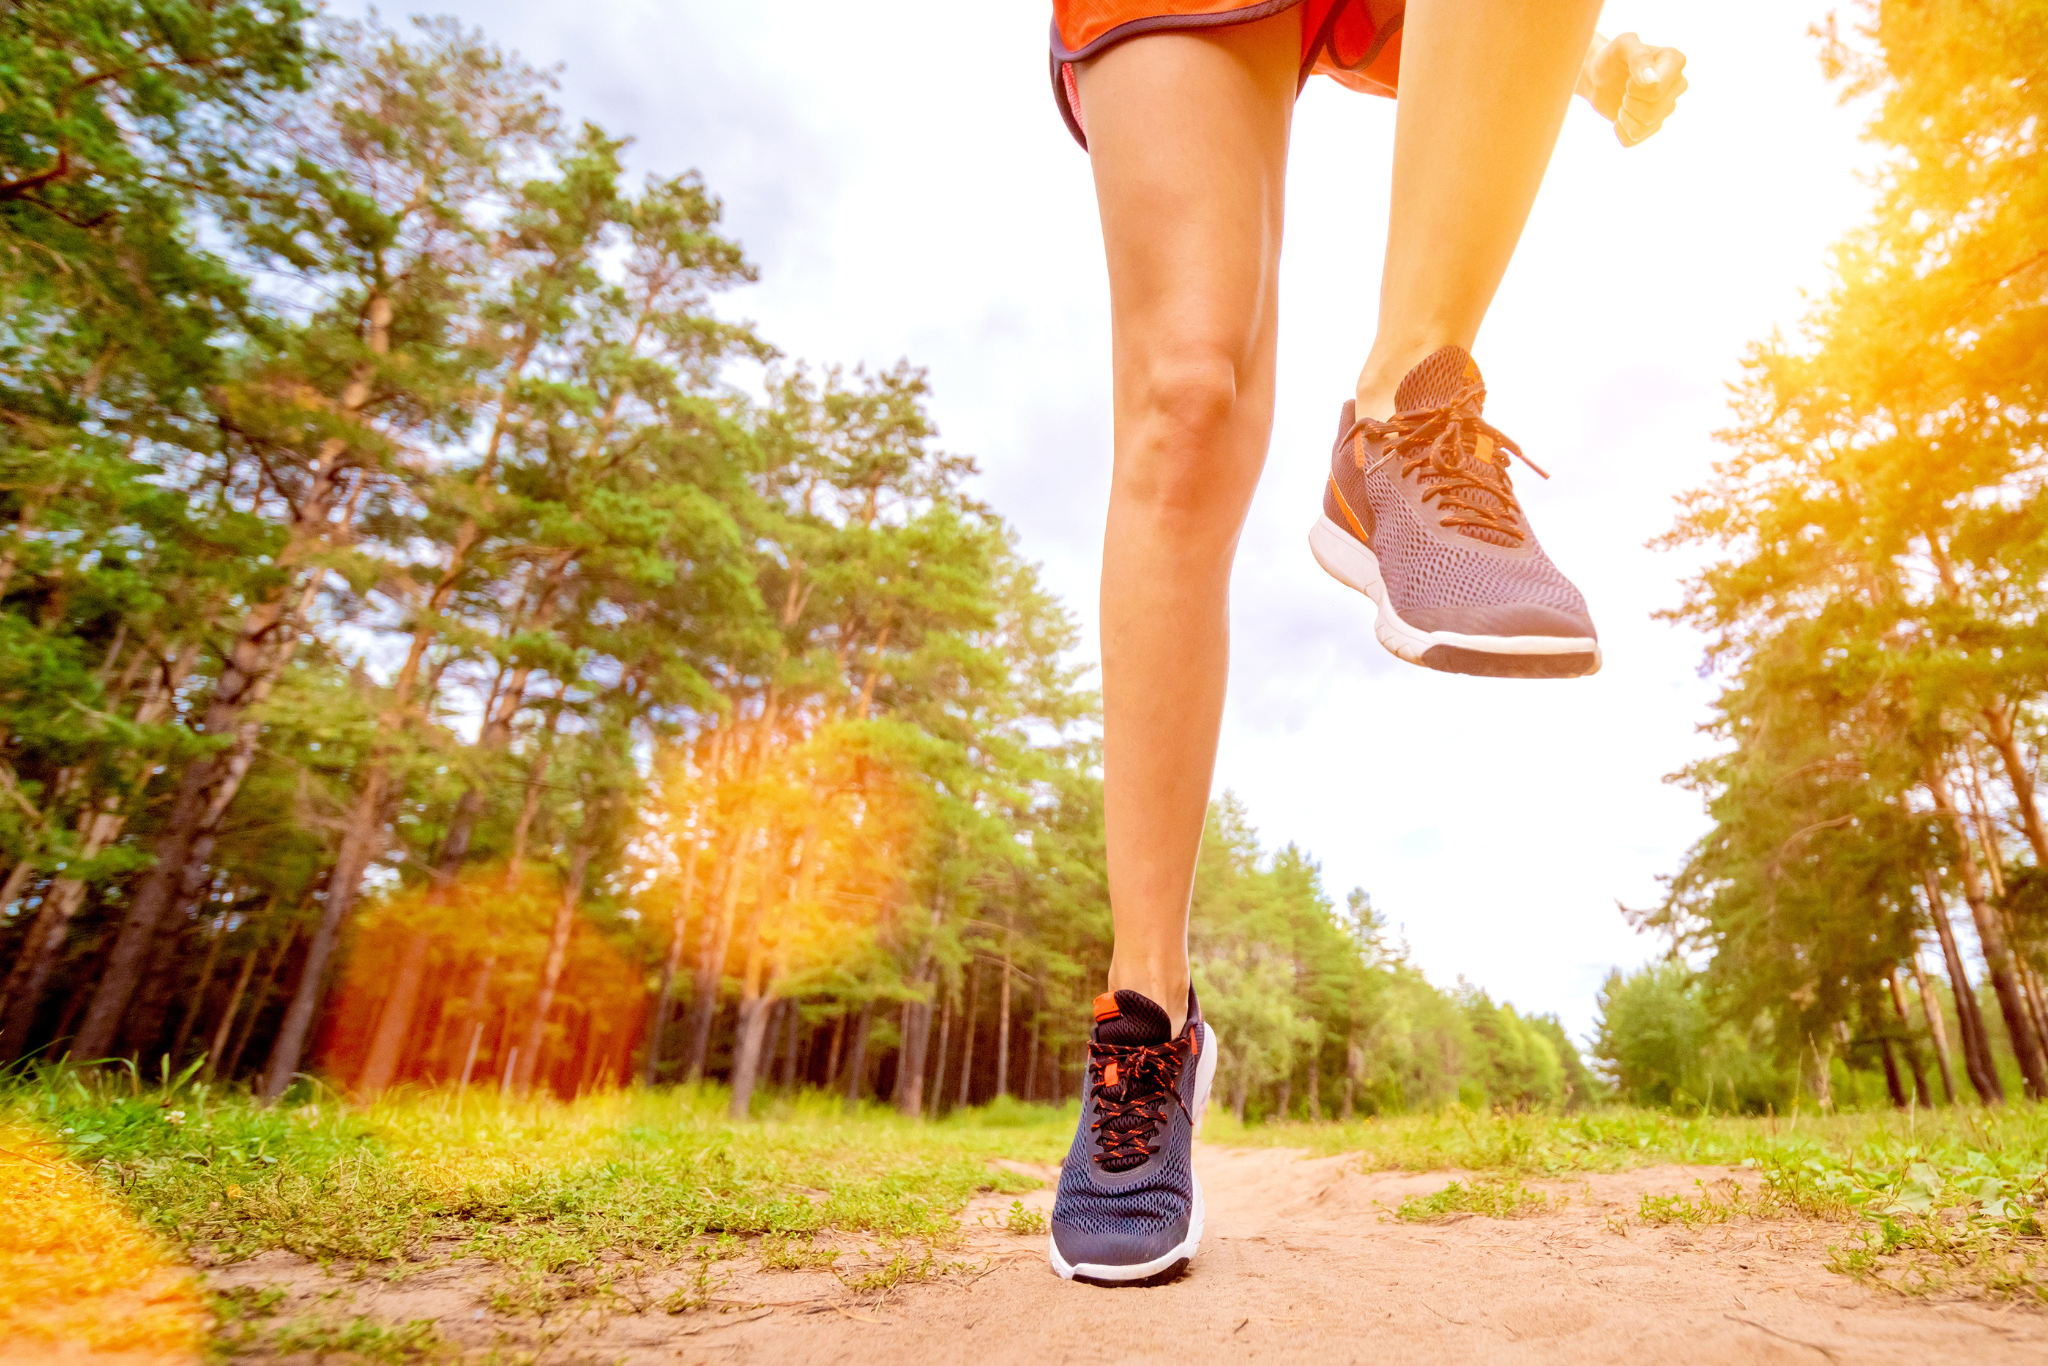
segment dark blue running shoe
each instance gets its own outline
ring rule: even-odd
[[[1050,1262],[1061,1278],[1098,1282],[1131,1282],[1172,1275],[1198,1250],[1204,1219],[1202,1192],[1192,1169],[1191,1146],[1208,1104],[1218,1053],[1214,1032],[1204,1021],[1191,988],[1186,1026],[1174,1037],[1164,1008],[1138,992],[1123,990],[1097,997],[1088,1064],[1088,1087],[1076,1138],[1062,1169],[1050,1226]]]

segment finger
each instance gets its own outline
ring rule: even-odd
[[[1636,146],[1653,134],[1662,126],[1662,117],[1648,119],[1639,117],[1630,111],[1624,110],[1616,118],[1615,125],[1618,136],[1624,146]]]
[[[1675,108],[1678,98],[1688,87],[1684,77],[1679,75],[1670,88],[1654,94],[1638,92],[1632,89],[1623,99],[1617,111],[1624,109],[1632,113],[1640,120],[1658,120],[1668,116]]]
[[[1635,97],[1653,102],[1668,97],[1675,98],[1675,88],[1683,82],[1684,54],[1673,48],[1649,48],[1638,45],[1641,50],[1632,54],[1624,99]]]
[[[1611,89],[1625,87],[1633,71],[1652,62],[1652,50],[1631,31],[1612,38],[1595,58],[1590,74],[1597,85]]]

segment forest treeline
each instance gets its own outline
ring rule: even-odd
[[[1798,336],[1768,338],[1749,353],[1714,482],[1690,495],[1668,542],[1710,551],[1673,616],[1705,633],[1720,689],[1710,722],[1720,750],[1679,776],[1704,796],[1712,825],[1641,926],[1670,939],[1673,961],[1608,983],[1602,1044],[1625,1095],[1703,1105],[1711,1089],[1747,1108],[1782,1107],[1796,1094],[1830,1104],[1844,1078],[1881,1075],[1894,1105],[2048,1095],[2048,833],[2039,796],[2044,693],[2048,691],[2048,260],[2048,82],[2048,3],[2038,0],[1928,0],[1861,7],[1861,28],[1820,32],[1828,72],[1873,111],[1867,134],[1881,154],[1870,219],[1835,249],[1832,287],[1815,301]]]
[[[922,373],[806,367],[713,305],[755,274],[699,177],[629,174],[620,137],[562,117],[547,79],[454,22],[339,23],[284,0],[59,0],[0,8],[0,966],[0,1057],[135,1058],[152,1073],[193,1067],[276,1098],[309,1072],[359,1096],[402,1084],[483,1084],[511,1093],[716,1078],[743,1115],[758,1088],[829,1087],[919,1113],[1010,1096],[1070,1098],[1109,940],[1093,698],[1067,659],[1076,628],[931,427]],[[1566,1105],[1596,1089],[1558,1023],[1425,982],[1360,892],[1338,906],[1304,853],[1262,850],[1241,806],[1216,807],[1196,889],[1196,979],[1227,1044],[1221,1090],[1240,1115],[1343,1114],[1442,1103]]]

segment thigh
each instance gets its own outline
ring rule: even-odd
[[[1202,383],[1199,372],[1226,366],[1231,382],[1270,394],[1287,147],[1300,55],[1299,6],[1263,21],[1196,32],[1161,33],[1128,40],[1088,63],[1078,73],[1109,268],[1120,419],[1150,391]]]

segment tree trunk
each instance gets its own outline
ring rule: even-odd
[[[1984,708],[1987,737],[1999,754],[2010,785],[2014,792],[2023,830],[2034,852],[2037,866],[2048,868],[2048,826],[2044,826],[2037,802],[2032,773],[2021,752],[2014,728],[2011,707],[2002,700]]]
[[[260,953],[260,945],[253,945],[244,957],[240,971],[210,1041],[204,1073],[210,1080],[216,1071],[230,1035],[231,1028],[247,989]]]
[[[250,1000],[248,1011],[232,1048],[216,1074],[225,1077],[232,1077],[250,1041],[258,1019],[268,1004],[280,972],[297,937],[297,925],[291,925],[279,942],[262,982]]]
[[[959,1080],[957,1107],[963,1109],[969,1106],[973,1059],[975,1048],[975,1015],[978,1002],[979,968],[978,960],[969,960],[967,999],[962,1021],[963,1051]]]
[[[751,1099],[760,1070],[762,1049],[775,1004],[774,997],[757,994],[740,1000],[736,1032],[736,1046],[729,1105],[729,1119],[746,1121],[750,1116]]]
[[[782,1008],[787,1020],[787,1035],[782,1056],[782,1065],[779,1083],[780,1090],[786,1095],[794,1094],[795,1090],[801,1040],[801,1007],[798,1000],[790,997]]]
[[[1022,1098],[1027,1104],[1036,1100],[1038,1067],[1040,1056],[1041,1030],[1043,1014],[1043,999],[1035,999],[1027,1049],[1024,1086]]]
[[[355,1090],[365,1099],[374,1098],[393,1084],[411,1028],[432,945],[432,935],[422,928],[410,934],[400,952],[398,966],[367,1057]]]
[[[734,1065],[731,1080],[729,1117],[739,1121],[749,1117],[751,1100],[761,1063],[762,1046],[771,1017],[773,998],[768,989],[772,976],[765,937],[771,910],[771,860],[775,842],[772,837],[762,840],[758,856],[757,893],[748,926],[747,949],[737,1027]]]
[[[995,1094],[1000,1097],[1009,1095],[1009,1062],[1011,1045],[1012,953],[1014,932],[1013,913],[1006,912],[1006,929],[1000,979],[997,1037],[997,1068]]]
[[[1918,992],[1934,1048],[1946,1105],[1955,1105],[1957,1098],[1952,1068],[1951,1053],[1944,1018],[1930,980],[1921,964],[1916,950],[1912,966]]]
[[[496,953],[487,955],[479,966],[462,1018],[472,1026],[471,1039],[467,1049],[461,1084],[467,1087],[476,1058],[487,1019],[489,1002],[488,993],[490,981],[496,965]]]
[[[1987,900],[1981,872],[1977,867],[1964,817],[1953,798],[1946,775],[1938,763],[1928,762],[1925,771],[1926,782],[1938,811],[1947,819],[1956,837],[1959,868],[1965,897],[1977,927],[1979,940],[2011,1044],[2031,1098],[2048,1098],[2048,1065],[2014,969],[2013,958],[1995,907]]]
[[[187,1002],[169,1051],[174,1066],[182,1064],[185,1048],[190,1039],[197,1019],[203,1008],[217,964],[221,947],[226,935],[228,914],[222,911],[218,917],[197,982]]]
[[[1894,1042],[1889,1032],[1879,1034],[1882,1064],[1889,1096],[1894,1107],[1902,1110],[1908,1108],[1909,1102],[1895,1055]]]
[[[675,980],[681,961],[685,934],[695,893],[700,853],[696,841],[691,839],[685,863],[683,886],[671,916],[671,940],[665,960],[659,993],[653,1014],[643,1071],[643,1083],[651,1087],[656,1083],[662,1037],[672,1005]]]
[[[2023,953],[2015,947],[2014,957],[2024,996],[2028,1004],[2031,1018],[2035,1026],[2037,1038],[2048,1041],[2048,1003],[2044,1003],[2037,975]],[[2017,945],[2019,936],[2014,932],[2014,923],[2010,914],[2004,914],[2003,920],[2009,934],[2009,941]]]
[[[522,1051],[524,1056],[515,1084],[521,1093],[530,1092],[538,1070],[547,1021],[559,987],[593,849],[589,840],[580,838],[572,848],[570,867],[554,919],[533,1016]]]
[[[102,1056],[112,1044],[121,1019],[140,981],[159,924],[180,895],[195,894],[211,855],[213,833],[253,759],[256,733],[246,714],[263,700],[297,644],[297,625],[310,605],[321,576],[310,575],[295,604],[290,597],[297,567],[339,530],[329,522],[342,486],[346,445],[338,437],[325,442],[307,488],[293,512],[286,545],[272,562],[284,579],[277,588],[246,614],[228,650],[197,731],[208,737],[234,737],[233,746],[194,758],[186,766],[153,849],[153,862],[140,878],[79,1032],[75,1050],[85,1057]]]
[[[383,849],[382,828],[387,813],[381,804],[373,812],[359,801],[352,811],[350,825],[345,829],[326,893],[321,916],[315,928],[297,985],[287,1006],[258,1087],[258,1097],[267,1103],[281,1097],[299,1071],[317,1008],[325,992],[327,970],[342,929],[353,910],[368,863]],[[376,783],[381,803],[385,774],[372,771],[365,784]]]
[[[942,902],[935,896],[930,918],[930,933],[922,947],[914,979],[920,994],[904,1003],[901,1028],[902,1042],[897,1073],[895,1103],[900,1113],[911,1118],[921,1117],[924,1109],[926,1063],[929,1049],[937,973],[934,938],[942,923]]]
[[[1886,981],[1902,1030],[1901,1036],[1912,1075],[1917,1103],[1922,1108],[1933,1108],[1933,1103],[1919,1049],[1913,1037],[1910,1015],[1905,995],[1899,983],[1896,968],[1887,971]]]
[[[1974,742],[1966,738],[1964,744],[1970,813],[1978,833],[1978,843],[1984,854],[1984,868],[1989,884],[1993,909],[2006,943],[2011,947],[2013,962],[2025,1008],[2035,1036],[2043,1048],[2044,1066],[2048,1066],[2048,1011],[2023,948],[2023,942],[2007,905],[2001,854],[1990,805],[1983,788]]]
[[[2022,753],[2014,730],[2011,707],[2001,701],[1983,709],[1987,723],[1986,734],[1997,751],[2013,791],[2023,830],[2034,853],[2036,867],[2048,868],[2048,831],[2039,808],[2033,774]],[[2022,957],[2021,966],[2035,1014],[2037,1027],[2048,1042],[2048,1008],[2036,975]]]
[[[930,1000],[915,1000],[906,1003],[906,1026],[899,1068],[899,1092],[897,1103],[899,1111],[908,1117],[921,1117],[925,1107],[925,1084],[934,1006]]]
[[[1981,1100],[1987,1103],[2003,1103],[2006,1097],[1992,1061],[1986,1030],[1939,888],[1930,869],[1925,875],[1933,922],[1943,951],[1962,1038],[1966,1072]]]
[[[1357,1085],[1365,1070],[1366,1056],[1364,1047],[1360,1040],[1356,1018],[1351,1021],[1347,1034],[1345,1052],[1345,1080],[1343,1104],[1343,1119],[1348,1122],[1354,1117]]]
[[[232,793],[230,785],[221,780],[224,765],[216,754],[192,760],[184,770],[164,828],[153,848],[154,862],[139,880],[85,1014],[73,1049],[84,1057],[95,1058],[109,1053],[127,1006],[144,975],[149,954],[165,915],[183,890],[182,880],[212,796]],[[75,879],[59,879],[70,886],[53,887],[47,926],[39,916],[35,948],[51,965],[62,946],[70,918],[82,902],[85,887]],[[44,966],[39,976],[46,982],[49,968]],[[222,724],[233,724],[231,715]]]
[[[7,981],[5,1024],[0,1024],[0,1060],[12,1062],[25,1055],[28,1040],[68,936],[68,927],[84,897],[85,883],[73,878],[58,878],[45,890],[44,899]],[[24,881],[32,866],[25,860],[14,869]]]
[[[843,1010],[835,1016],[828,1054],[824,1089],[830,1091],[836,1088],[840,1075],[847,1020],[846,1014]]]
[[[932,1079],[929,1091],[930,1102],[929,1106],[930,1118],[937,1119],[942,1108],[946,1058],[948,1053],[953,1014],[951,998],[949,994],[942,998],[935,1060],[932,1069]]]
[[[864,1003],[854,1023],[851,1053],[846,1069],[848,1077],[847,1105],[850,1110],[857,1105],[863,1095],[866,1065],[866,1053],[871,1020],[872,1003]]]
[[[1320,1069],[1315,1059],[1311,1058],[1308,1074],[1308,1084],[1306,1096],[1306,1106],[1309,1119],[1314,1122],[1320,1123],[1323,1117],[1320,1100]]]
[[[505,872],[507,887],[515,885],[523,866],[532,825],[537,815],[543,785],[563,712],[562,701],[568,687],[565,681],[558,686],[546,732],[535,748],[524,783],[521,808],[516,820]]]
[[[59,875],[44,891],[41,906],[0,993],[0,1011],[4,1011],[4,1024],[0,1024],[0,1058],[10,1062],[20,1057],[67,939],[70,925],[83,902],[88,886],[79,878]],[[96,856],[119,832],[126,820],[114,796],[109,795],[81,821],[80,861]],[[0,888],[0,913],[17,898],[35,869],[26,858],[12,868],[4,888]]]
[[[744,824],[735,835],[722,870],[722,886],[716,923],[700,929],[698,961],[694,978],[689,1025],[689,1051],[686,1078],[692,1082],[701,1081],[707,1064],[711,1034],[742,888],[744,866],[749,844],[757,837],[754,828]]]
[[[1831,1065],[1832,1047],[1825,1051],[1820,1049],[1817,1042],[1808,1036],[1809,1050],[1815,1064],[1814,1085],[1817,1106],[1824,1115],[1833,1108]]]
[[[0,918],[4,918],[8,908],[18,900],[36,870],[31,859],[25,857],[18,860],[9,870],[5,879],[0,881]],[[16,963],[0,986],[0,1017],[4,1017],[8,1006],[26,973],[27,945],[34,940],[33,928],[18,952]]]

